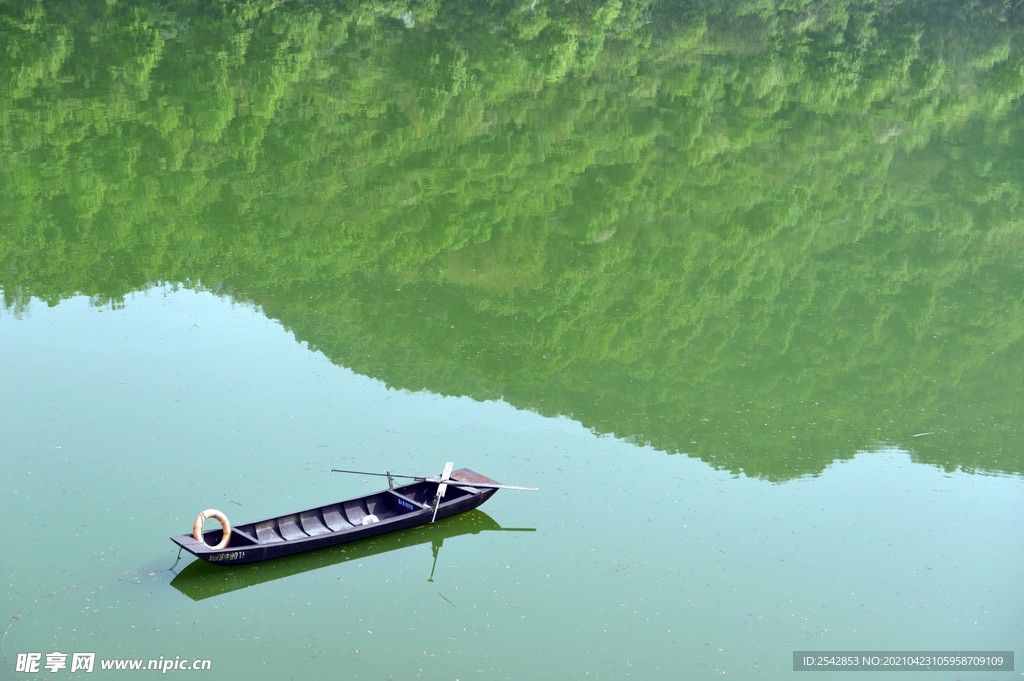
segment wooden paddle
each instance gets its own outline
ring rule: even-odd
[[[510,489],[529,491],[537,491],[539,488],[491,483],[483,483],[462,481],[458,478],[450,478],[449,482],[461,486],[479,488]],[[422,481],[438,483],[442,482],[441,476],[420,476],[402,475],[391,473],[390,477],[397,478],[403,478]],[[371,476],[388,477],[387,473],[377,473],[335,469],[332,468],[331,472],[338,472]]]
[[[447,485],[454,463],[452,462],[447,462],[440,478],[440,483],[437,489],[433,504],[433,514],[431,524],[435,522],[439,503],[445,494],[447,489]]]

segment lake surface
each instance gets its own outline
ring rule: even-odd
[[[433,3],[382,6],[129,4],[60,4],[0,6],[0,371],[4,610],[3,654],[16,679],[69,677],[72,652],[96,652],[96,659],[208,659],[217,678],[678,678],[683,675],[792,676],[794,650],[1013,651],[1023,639],[1024,422],[1024,15],[1011,5],[855,4],[801,9],[724,4],[714,10],[665,2],[464,6]],[[220,508],[235,524],[379,490],[380,478],[331,474],[333,468],[435,475],[447,461],[538,492],[501,491],[478,511],[406,533],[260,565],[225,569],[179,561],[169,535],[187,533],[200,510]],[[18,654],[42,653],[40,672],[16,671]],[[1012,678],[1020,672],[954,672],[958,679]],[[42,669],[51,652],[68,653],[68,669]]]

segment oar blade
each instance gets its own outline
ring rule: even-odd
[[[441,484],[438,489],[437,494],[438,497],[444,497],[447,489],[447,483],[450,477],[454,464],[453,462],[447,462],[440,479]]]
[[[433,506],[433,515],[431,521],[432,524],[436,519],[438,507],[440,501],[446,492],[447,488],[447,482],[449,479],[454,463],[452,462],[447,462],[443,471],[434,501]]]

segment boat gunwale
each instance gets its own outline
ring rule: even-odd
[[[218,529],[203,531],[204,542],[197,541],[192,534],[172,536],[171,540],[197,557],[205,560],[214,556],[253,549],[280,547],[300,547],[307,543],[321,543],[324,547],[344,543],[330,540],[353,534],[366,534],[367,538],[387,533],[374,530],[431,514],[434,508],[401,494],[401,490],[424,484],[438,485],[430,481],[418,480],[411,483],[313,507],[253,521],[247,521],[231,528],[233,535],[238,528],[253,527],[259,524],[317,511],[323,516],[323,510],[333,506],[344,508],[345,504],[391,493],[396,497],[417,505],[416,509],[397,514],[367,525],[355,525],[321,534],[269,542],[256,541],[252,544],[228,546],[218,549],[204,543],[209,533],[217,538]],[[473,498],[485,495],[489,498],[496,490],[460,486],[458,479],[453,479],[448,487],[458,487],[464,494],[442,499],[438,506],[439,511]],[[486,477],[467,469],[460,469],[452,474],[467,473],[474,476],[474,482]],[[238,534],[248,541],[255,539],[246,529]],[[218,561],[213,564],[228,565],[232,563]],[[412,527],[426,523],[417,522],[408,526]]]

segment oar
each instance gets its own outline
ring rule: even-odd
[[[507,489],[532,491],[536,491],[540,488],[500,484],[498,483],[487,483],[465,482],[455,477],[451,477],[448,482],[462,486],[480,488]],[[434,475],[421,479],[428,482],[441,482],[441,478]]]
[[[337,472],[370,476],[389,477],[407,478],[417,480],[425,480],[425,478],[416,476],[383,473],[377,473],[356,471],[335,469],[332,468],[332,472]]]
[[[446,462],[445,467],[441,476],[433,504],[433,514],[431,524],[435,521],[439,503],[446,492],[447,488],[447,482],[449,479],[454,463],[452,462]]]
[[[509,489],[531,491],[535,491],[539,488],[491,483],[485,483],[469,482],[463,481],[458,478],[450,478],[450,482],[466,487],[502,489]],[[422,476],[400,475],[392,473],[389,477],[398,478],[403,478],[436,483],[441,483],[441,476]],[[332,472],[338,472],[371,476],[388,477],[388,474],[335,469],[332,468]]]

